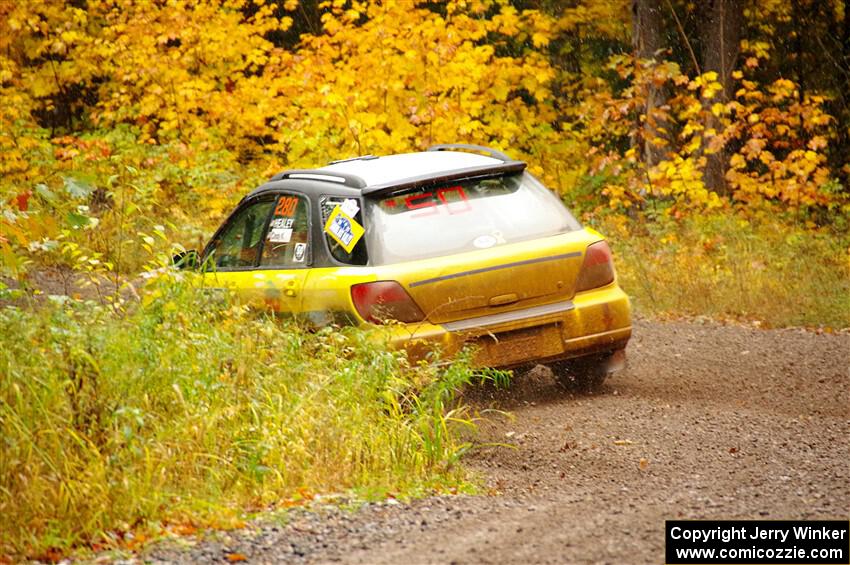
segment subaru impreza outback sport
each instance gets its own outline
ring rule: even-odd
[[[438,346],[448,357],[467,345],[476,346],[476,364],[503,369],[545,363],[565,385],[597,387],[609,372],[621,366],[631,331],[630,303],[617,283],[610,250],[602,234],[580,225],[558,198],[527,171],[525,163],[479,145],[437,145],[424,152],[343,160],[319,169],[284,171],[246,196],[205,247],[199,259],[212,286],[230,288],[251,303],[321,325],[334,323],[383,324],[394,343],[416,358]]]

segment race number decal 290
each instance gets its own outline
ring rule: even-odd
[[[422,212],[412,215],[411,218],[419,218],[434,215],[439,213],[438,203],[450,216],[467,212],[472,209],[466,194],[461,186],[452,186],[454,187],[441,188],[433,192],[428,192],[407,196],[404,201],[407,210],[423,210]],[[434,196],[435,196],[439,202],[435,201]]]

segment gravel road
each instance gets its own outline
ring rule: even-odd
[[[439,497],[402,504],[370,504],[353,514],[330,507],[295,514],[287,525],[261,524],[200,542],[162,543],[148,550],[142,559],[157,562],[213,562],[245,558],[251,563],[278,562],[368,564],[413,563],[663,563],[664,519],[816,519],[847,519],[850,515],[850,334],[818,334],[800,330],[769,330],[688,322],[663,323],[638,320],[628,352],[629,368],[610,379],[598,394],[574,396],[561,389],[542,366],[518,378],[510,391],[478,390],[470,400],[479,411],[492,407],[511,412],[511,417],[490,416],[475,439],[479,444],[512,443],[516,448],[482,447],[466,458],[466,465],[481,475],[491,495]]]

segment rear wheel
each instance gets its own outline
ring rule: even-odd
[[[624,353],[621,349],[614,352],[610,352],[554,362],[549,364],[555,378],[563,386],[569,390],[580,392],[591,392],[599,389],[608,375],[620,369],[624,364]]]

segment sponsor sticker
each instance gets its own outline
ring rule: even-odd
[[[275,218],[270,223],[270,229],[289,229],[293,228],[294,222],[294,218]]]
[[[491,235],[481,235],[473,240],[473,244],[476,248],[483,249],[489,248],[494,246],[497,242],[496,238]]]
[[[276,243],[287,243],[291,241],[293,230],[290,228],[274,228],[269,231],[267,239],[271,242]]]
[[[306,257],[307,243],[296,243],[294,248],[293,261],[300,263],[304,262]]]
[[[360,209],[355,199],[346,199],[341,205],[342,211],[347,215],[352,218],[356,216]]]
[[[330,215],[324,227],[324,231],[327,233],[350,254],[356,244],[363,235],[365,230],[361,225],[343,211],[341,207],[337,205]]]

